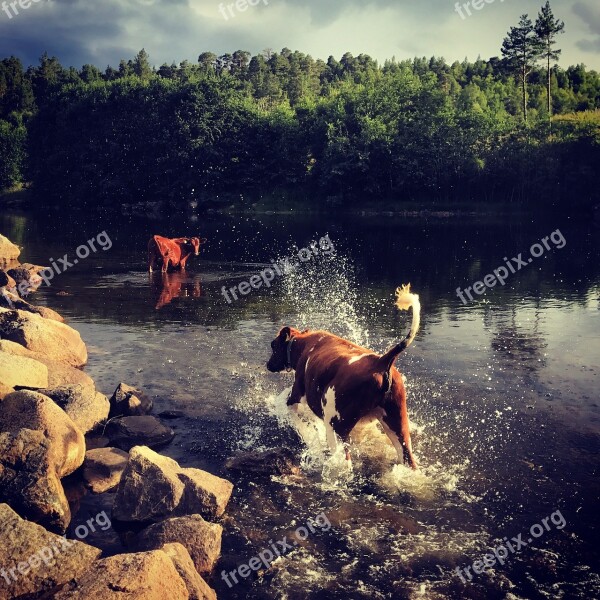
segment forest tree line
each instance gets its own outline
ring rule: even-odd
[[[507,199],[578,206],[599,202],[595,171],[600,163],[600,75],[581,64],[564,69],[554,64],[556,49],[538,45],[538,54],[524,69],[510,55],[511,45],[533,35],[513,27],[503,46],[503,57],[450,63],[439,57],[386,61],[381,65],[365,54],[320,60],[298,51],[268,49],[256,55],[240,50],[219,56],[204,51],[196,61],[153,67],[144,49],[133,58],[102,70],[88,63],[80,69],[63,67],[55,56],[42,55],[39,65],[25,68],[15,56],[0,61],[0,189],[31,181],[39,201],[72,207],[109,206],[122,203],[163,200],[174,206],[194,200],[211,203],[216,198],[254,198],[274,190],[307,189],[312,203],[366,201],[370,198],[471,200],[485,202]],[[519,27],[534,27],[521,19]]]

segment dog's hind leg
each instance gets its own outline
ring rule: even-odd
[[[398,406],[394,403],[390,401],[386,406],[382,414],[379,416],[379,420],[386,434],[392,443],[397,452],[399,463],[407,463],[412,469],[417,470],[417,463],[413,454],[407,415],[403,420]]]

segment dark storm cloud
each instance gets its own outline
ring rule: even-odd
[[[573,7],[573,12],[582,19],[587,26],[593,38],[591,39],[587,38],[577,41],[577,47],[586,52],[600,53],[600,7],[596,4],[580,2],[576,2]]]
[[[58,56],[64,64],[79,66],[87,62],[103,65],[108,62],[115,64],[122,58],[129,58],[141,48],[146,39],[149,43],[166,35],[171,35],[176,39],[182,35],[186,36],[192,34],[184,15],[189,9],[187,0],[110,0],[106,1],[76,0],[46,0],[38,4],[32,4],[27,10],[19,9],[19,14],[9,19],[5,12],[0,12],[0,55],[16,54],[29,64],[36,63],[43,52]],[[175,21],[177,13],[181,13],[181,17]]]
[[[0,12],[0,55],[18,54],[26,63],[35,63],[43,52],[58,56],[63,63],[77,66],[90,61],[101,66],[107,63],[116,64],[122,58],[128,58],[145,46],[155,62],[178,61],[186,58],[193,60],[200,51],[207,49],[224,52],[237,48],[247,48],[255,52],[267,47],[278,47],[274,40],[280,40],[282,36],[273,34],[293,27],[294,17],[303,12],[307,18],[308,34],[328,26],[352,14],[362,19],[366,10],[376,14],[387,9],[398,13],[398,30],[402,27],[401,14],[430,23],[443,21],[453,16],[452,5],[446,0],[431,0],[425,3],[412,0],[294,0],[269,0],[269,6],[252,9],[277,12],[282,22],[276,27],[270,22],[247,25],[247,13],[227,22],[218,14],[218,0],[109,0],[105,1],[83,0],[44,0],[10,19]],[[340,35],[339,54],[349,48]],[[307,52],[316,52],[296,41],[296,47]],[[292,31],[288,38],[294,42],[300,32]],[[279,45],[292,46],[292,41],[281,40]],[[411,47],[411,41],[404,35],[407,49]],[[199,7],[203,8],[199,16],[194,10]],[[380,34],[374,29],[373,36]]]
[[[268,5],[260,4],[227,20],[219,13],[220,0],[43,0],[10,19],[0,10],[0,56],[17,55],[27,64],[35,64],[44,51],[57,56],[63,64],[78,66],[88,62],[103,68],[108,64],[116,66],[121,58],[130,59],[143,47],[147,49],[154,64],[196,60],[199,53],[206,50],[222,53],[244,48],[254,53],[268,47],[278,50],[285,46],[325,58],[331,53],[338,57],[346,51],[368,53],[381,60],[395,55],[399,58],[436,54],[450,60],[497,55],[504,35],[524,11],[534,17],[544,0],[495,0],[462,22],[455,9],[455,0],[268,0]],[[555,14],[567,22],[567,35],[561,37],[564,61],[571,63],[584,61],[591,66],[599,67],[597,58],[589,54],[598,51],[598,11],[593,0],[552,0]],[[236,0],[223,0],[224,5]]]

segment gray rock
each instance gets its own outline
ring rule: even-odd
[[[172,561],[177,571],[184,582],[188,591],[190,600],[216,600],[217,597],[215,591],[211,588],[207,584],[197,571],[188,552],[184,546],[178,543],[170,543],[165,545],[161,548],[169,557]]]
[[[74,421],[84,434],[92,431],[107,420],[110,407],[107,397],[96,391],[94,387],[79,385],[66,385],[57,387],[50,389],[43,389],[38,391],[49,397],[64,410],[67,415]]]
[[[99,448],[86,451],[83,474],[84,480],[93,493],[99,494],[110,491],[116,488],[126,467],[129,457],[128,453],[116,448]]]
[[[110,418],[121,416],[140,416],[149,414],[153,407],[153,402],[148,396],[139,390],[121,382],[110,399]]]
[[[117,490],[113,508],[114,519],[127,522],[156,522],[172,516],[199,514],[206,519],[220,517],[224,512],[234,487],[230,482],[199,469],[182,469],[176,461],[160,455],[146,447],[135,447],[130,452],[129,461]]]
[[[68,540],[47,531],[43,527],[22,519],[6,504],[0,504],[0,564],[7,574],[7,578],[0,577],[0,598],[19,598],[30,595],[49,594],[86,570],[92,562],[100,556],[101,550],[78,541]]]
[[[75,577],[59,592],[54,596],[55,600],[114,600],[118,599],[137,600],[188,600],[190,596],[184,581],[179,574],[171,558],[162,549],[157,551],[132,554],[121,554],[92,563],[84,573]]]
[[[74,367],[83,366],[87,361],[87,349],[78,332],[65,324],[51,319],[46,319],[39,315],[20,310],[11,310],[0,308],[0,335],[4,338],[17,343],[34,352],[44,354],[50,360],[62,362]]]
[[[190,555],[197,571],[202,575],[211,573],[221,553],[221,541],[223,529],[221,525],[207,522],[199,515],[190,515],[176,518],[171,518],[153,525],[140,532],[135,543],[136,550],[152,550],[161,548],[164,544],[178,542],[186,548]]]
[[[11,388],[17,387],[40,388],[45,388],[48,384],[48,368],[43,364],[35,360],[24,357],[11,355],[0,351],[0,381],[4,385]]]
[[[31,521],[40,523],[50,530],[61,534],[65,532],[71,520],[70,508],[53,460],[53,451],[51,441],[40,431],[33,431],[26,428],[16,432],[8,432],[0,433],[0,497],[23,517]]]
[[[172,441],[175,435],[174,431],[160,422],[160,420],[152,416],[132,416],[130,417],[122,417],[110,420],[105,429],[105,434],[110,440],[111,445],[115,446],[123,450],[128,451],[135,446],[147,446],[151,448],[157,448],[165,445]]]
[[[49,439],[51,446],[51,462],[56,468],[58,476],[62,478],[74,472],[83,463],[85,452],[85,440],[82,432],[68,415],[48,397],[34,391],[19,391],[8,395],[0,401],[0,432],[10,432],[15,433],[24,428],[41,432]]]
[[[96,387],[91,377],[79,369],[72,367],[61,362],[51,360],[42,354],[34,352],[17,343],[4,339],[0,339],[0,351],[16,356],[22,356],[33,359],[47,366],[49,371],[48,376],[49,380],[47,386],[51,388],[63,385],[76,384],[87,386]]]

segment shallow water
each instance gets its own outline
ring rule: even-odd
[[[197,466],[227,477],[237,485],[224,522],[223,554],[210,584],[225,598],[600,598],[598,567],[598,499],[600,308],[599,229],[591,223],[562,217],[459,219],[326,218],[291,216],[184,218],[169,222],[116,220],[93,224],[90,219],[9,214],[0,217],[0,231],[25,248],[21,260],[43,264],[69,253],[105,228],[114,244],[66,271],[36,293],[35,301],[60,311],[83,336],[91,352],[88,370],[101,390],[110,395],[120,380],[142,388],[156,399],[156,410],[181,409],[186,417],[170,422],[179,435],[163,452],[187,466]],[[284,407],[291,374],[271,375],[265,370],[271,340],[281,325],[327,329],[382,352],[408,332],[409,316],[394,311],[393,291],[410,280],[423,305],[421,332],[397,364],[407,378],[414,450],[422,468],[417,474],[395,463],[395,453],[378,427],[368,423],[353,437],[354,472],[346,471],[342,457],[326,453],[322,423],[307,417],[299,429]],[[307,263],[294,273],[278,279],[272,289],[256,291],[229,306],[220,292],[269,266],[270,260],[287,255],[329,233],[337,254]],[[188,233],[210,238],[200,260],[192,260],[189,276],[149,277],[144,268],[146,242],[153,233],[176,236]],[[301,475],[265,478],[236,476],[224,470],[225,459],[243,450],[290,447],[302,465]],[[466,288],[558,228],[567,246],[550,250],[466,307],[457,299],[456,287]],[[259,577],[252,575],[229,588],[219,573],[234,569],[323,513],[332,527],[317,527]],[[498,564],[464,583],[456,572],[522,532],[527,545]],[[111,505],[113,495],[82,497],[75,524]],[[111,552],[119,550],[121,540],[112,532],[103,532],[87,540]],[[542,535],[534,540],[528,531],[552,515]]]

